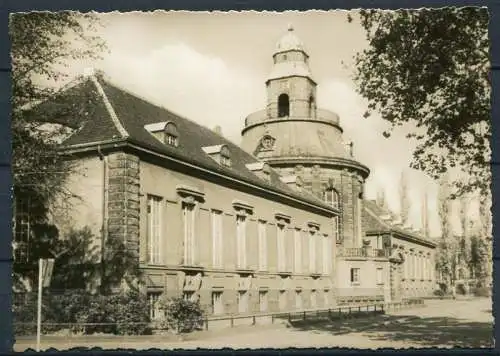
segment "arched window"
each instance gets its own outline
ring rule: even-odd
[[[223,165],[228,167],[231,166],[231,157],[229,149],[228,150],[227,146],[223,146],[221,149],[220,154],[220,163]]]
[[[323,194],[323,198],[326,204],[327,204],[334,208],[339,208],[340,199],[339,198],[339,193],[333,188],[329,188],[325,190]]]
[[[278,98],[278,117],[285,117],[289,116],[289,98],[287,94],[281,94]]]
[[[172,146],[178,146],[178,138],[179,136],[177,128],[175,124],[171,122],[170,122],[165,125],[164,132],[165,136],[164,137],[165,143]]]

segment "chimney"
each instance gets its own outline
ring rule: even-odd
[[[281,181],[286,184],[293,189],[297,191],[300,191],[302,188],[303,183],[299,176],[294,175],[290,175],[288,176],[284,176],[280,177]]]
[[[217,125],[216,125],[213,130],[215,133],[221,136],[223,136],[222,130],[221,126]]]

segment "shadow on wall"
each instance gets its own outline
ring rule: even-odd
[[[291,328],[302,331],[309,331],[315,333],[330,333],[334,335],[342,335],[352,333],[360,333],[373,340],[407,342],[412,345],[417,345],[424,348],[433,347],[491,348],[493,344],[493,323],[481,322],[470,322],[454,318],[440,317],[421,318],[411,315],[384,315],[365,319],[351,319],[339,321],[326,321],[319,323],[293,323]]]

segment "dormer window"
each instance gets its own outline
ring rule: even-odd
[[[265,150],[272,150],[274,146],[275,140],[275,138],[269,135],[266,135],[262,137],[261,142],[262,148]]]
[[[157,123],[149,124],[144,126],[146,130],[152,134],[155,138],[163,142],[164,144],[172,146],[177,147],[179,143],[179,135],[177,127],[175,123],[171,122],[159,122]]]
[[[223,165],[227,167],[230,167],[231,165],[231,161],[230,152],[227,146],[223,146],[220,153],[220,163]]]
[[[248,169],[258,176],[262,179],[268,181],[270,180],[270,172],[271,170],[268,164],[264,162],[256,162],[252,163],[246,164],[246,168]]]
[[[165,125],[164,131],[164,135],[165,143],[176,147],[178,146],[178,138],[179,136],[177,128],[175,124],[171,122],[170,122]]]
[[[206,153],[212,158],[220,164],[224,166],[229,167],[231,166],[231,154],[229,148],[225,145],[217,145],[215,146],[211,146],[203,147],[204,152]]]

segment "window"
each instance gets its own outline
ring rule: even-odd
[[[316,290],[311,290],[310,298],[311,304],[311,308],[317,308],[317,294]]]
[[[228,150],[227,146],[223,146],[221,149],[220,154],[220,163],[224,166],[230,167],[231,165],[231,158],[229,148]]]
[[[267,226],[265,221],[259,221],[258,226],[258,234],[259,256],[259,269],[264,271],[267,270],[267,233],[266,235],[267,230]]]
[[[356,220],[357,232],[358,244],[360,247],[363,236],[362,235],[362,204],[361,193],[360,195],[357,199],[357,215]]]
[[[268,295],[267,291],[259,291],[259,310],[262,312],[267,311],[268,307]]]
[[[332,226],[333,224],[333,235],[336,242],[336,243],[340,243],[342,241],[341,230],[340,222],[340,218],[339,216],[335,216],[333,219]]]
[[[213,210],[211,214],[212,226],[212,235],[213,249],[212,253],[213,261],[213,266],[219,268],[223,266],[223,228],[222,219],[223,217],[222,212]]]
[[[275,140],[272,136],[268,135],[265,135],[261,140],[261,144],[263,149],[267,150],[271,150],[273,148],[275,141]]]
[[[330,301],[329,292],[328,290],[325,290],[323,294],[323,302],[325,307],[328,307],[330,305]]]
[[[287,291],[283,290],[282,290],[280,291],[279,292],[279,310],[282,311],[287,309]]]
[[[277,227],[277,239],[278,261],[278,267],[279,271],[284,271],[286,270],[286,266],[285,245],[285,226],[283,225],[278,224]]]
[[[278,117],[285,117],[289,116],[290,109],[289,100],[289,96],[286,94],[280,94],[278,98]]]
[[[323,194],[323,198],[326,204],[334,208],[338,209],[339,207],[339,203],[340,201],[338,192],[333,188],[329,188],[325,190]]]
[[[26,199],[16,199],[16,203],[14,207],[15,211],[14,228],[14,259],[19,262],[27,262],[29,258],[29,246],[31,234],[30,209],[31,208],[30,201],[29,197]]]
[[[193,265],[195,262],[195,204],[185,203],[183,205],[183,213],[184,235],[184,263],[187,265]]]
[[[350,273],[350,278],[351,284],[359,284],[360,282],[360,269],[358,268],[351,268]]]
[[[295,307],[298,311],[299,310],[303,309],[302,292],[300,291],[296,291],[295,294]]]
[[[172,146],[178,146],[178,136],[179,136],[177,128],[175,124],[171,122],[170,122],[165,125],[164,131],[165,135],[165,143]]]
[[[161,297],[162,292],[149,292],[148,294],[147,292],[147,297],[149,312],[150,318],[151,320],[155,320],[161,317],[161,311],[159,307],[159,301]]]
[[[309,99],[309,117],[314,117],[314,97],[311,95]]]
[[[238,305],[238,312],[241,313],[247,313],[248,311],[248,292],[246,291],[238,291],[237,297],[238,297],[237,303]]]
[[[222,296],[223,292],[219,291],[215,292],[212,292],[212,307],[213,313],[217,315],[223,313],[223,305]]]
[[[301,273],[302,271],[302,252],[301,241],[302,237],[301,234],[301,230],[297,229],[294,232],[294,258],[295,272],[297,273]]]
[[[329,236],[325,235],[324,235],[322,240],[323,244],[322,248],[323,254],[322,264],[323,266],[323,274],[329,274],[330,272],[330,267],[332,262],[331,259],[331,248],[332,248],[331,244],[331,240]]]
[[[195,297],[195,295],[194,291],[183,291],[183,299],[186,301],[194,301]]]
[[[309,270],[312,274],[316,272],[316,233],[313,229],[313,231],[310,231],[309,240]]]
[[[147,239],[149,251],[148,256],[148,262],[152,264],[162,264],[162,249],[163,251],[162,242],[162,238],[161,234],[162,230],[161,222],[162,206],[162,199],[159,197],[151,195],[147,195]]]
[[[383,285],[384,283],[384,279],[383,268],[378,267],[376,271],[376,277],[377,285]]]
[[[378,235],[377,237],[376,235],[376,247],[374,248],[381,250],[383,249],[383,236]]]
[[[237,235],[237,264],[239,268],[246,268],[246,217],[241,215],[237,215],[236,221]]]

